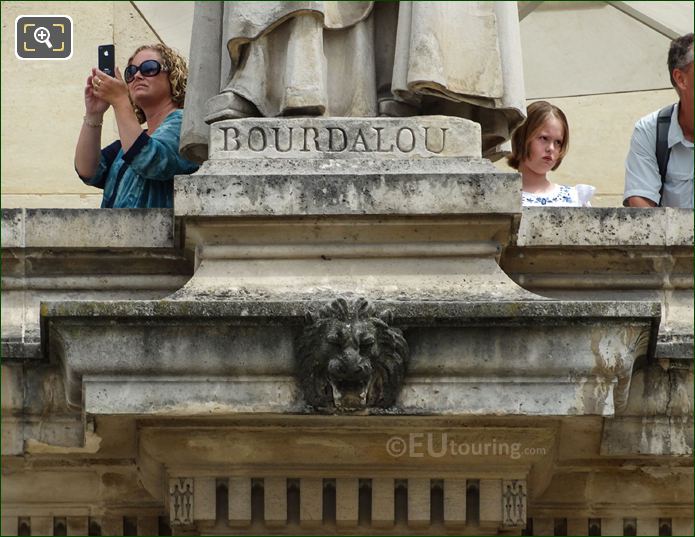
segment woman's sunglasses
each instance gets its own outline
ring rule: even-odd
[[[156,60],[146,60],[139,66],[131,64],[127,66],[124,72],[124,75],[126,83],[132,82],[138,70],[145,77],[153,77],[157,75],[162,71],[168,71]]]

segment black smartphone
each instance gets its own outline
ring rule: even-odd
[[[110,76],[115,77],[115,48],[113,44],[108,44],[98,46],[98,65],[99,69]]]

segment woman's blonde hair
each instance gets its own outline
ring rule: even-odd
[[[162,67],[167,73],[171,88],[172,100],[178,108],[183,108],[184,105],[188,71],[186,60],[174,50],[163,44],[158,44],[145,45],[138,47],[128,60],[127,65],[130,65],[134,57],[142,50],[152,50],[158,53],[161,59]],[[146,121],[144,113],[138,106],[133,103],[131,98],[131,103],[138,119],[141,124]]]
[[[512,146],[512,152],[507,158],[508,164],[517,171],[522,161],[530,157],[530,146],[531,142],[536,135],[542,128],[548,119],[552,117],[557,119],[562,123],[563,129],[563,136],[558,159],[552,170],[556,170],[561,163],[569,148],[569,126],[565,115],[560,108],[545,101],[538,101],[529,105],[527,109],[527,119],[513,132],[511,140]]]

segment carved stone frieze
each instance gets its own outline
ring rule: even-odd
[[[643,327],[629,327],[619,334],[613,334],[602,337],[596,345],[597,355],[599,359],[599,369],[609,377],[614,377],[617,381],[615,385],[613,395],[615,412],[619,414],[623,412],[627,406],[633,367],[636,359],[647,354],[650,334],[649,330]]]
[[[191,478],[172,478],[169,482],[170,520],[171,525],[186,525],[195,523],[193,517],[194,495],[194,480]]]
[[[296,371],[306,402],[317,409],[334,410],[356,410],[370,408],[388,408],[394,404],[403,382],[409,358],[409,347],[400,330],[391,326],[392,315],[389,310],[378,312],[364,297],[350,300],[340,297],[316,312],[307,314],[305,327],[297,340],[296,355]]]
[[[502,485],[502,502],[503,526],[525,526],[527,521],[527,501],[526,480],[503,480]]]

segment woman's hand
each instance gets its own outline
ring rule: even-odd
[[[93,68],[92,73],[86,80],[86,86],[84,91],[85,99],[85,108],[87,116],[96,117],[101,117],[109,107],[109,103],[98,96],[95,92],[95,86],[99,83],[96,82],[94,74],[97,69]]]
[[[97,68],[92,68],[92,76],[88,79],[88,83],[91,83],[91,93],[100,104],[96,109],[101,110],[100,106],[104,106],[102,113],[107,109],[109,105],[114,106],[120,103],[127,103],[130,107],[129,94],[127,86],[120,73],[120,69],[116,66],[116,78],[112,77]]]

